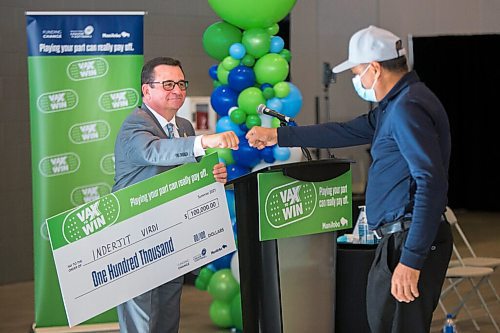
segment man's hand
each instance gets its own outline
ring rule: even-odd
[[[419,295],[418,287],[417,287],[419,279],[420,274],[420,270],[414,269],[403,264],[399,263],[396,267],[393,273],[391,283],[391,294],[395,297],[397,301],[402,302],[408,303],[414,301]]]
[[[277,128],[267,128],[256,126],[254,126],[247,132],[246,137],[250,146],[254,147],[260,150],[267,146],[271,146],[277,143]]]
[[[214,177],[216,181],[221,183],[224,184],[227,182],[227,171],[226,167],[224,163],[219,163],[215,165],[214,164],[213,173]]]
[[[216,133],[218,134],[203,135],[201,139],[201,144],[204,149],[209,148],[230,148],[236,150],[238,149],[239,139],[233,131],[226,131],[228,132]]]

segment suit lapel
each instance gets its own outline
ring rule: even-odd
[[[168,136],[164,129],[158,121],[158,120],[152,113],[145,104],[142,104],[141,109],[143,109],[150,117],[154,122],[160,131],[165,136],[163,137],[168,138]]]

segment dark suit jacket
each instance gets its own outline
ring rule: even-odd
[[[168,139],[166,133],[150,110],[143,104],[140,108],[136,108],[124,121],[119,131],[115,144],[115,183],[112,190],[115,191],[149,178],[184,163],[195,162],[194,150],[195,133],[191,123],[186,119],[175,116],[180,138]]]

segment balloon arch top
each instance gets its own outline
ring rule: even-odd
[[[227,165],[229,181],[266,165],[298,161],[301,157],[300,149],[293,149],[277,146],[267,147],[260,151],[250,146],[245,138],[246,132],[254,126],[276,127],[280,125],[279,120],[266,115],[258,115],[257,108],[261,103],[287,116],[294,117],[299,113],[302,106],[302,96],[300,90],[293,84],[285,80],[289,75],[290,51],[285,48],[285,43],[282,37],[278,36],[279,28],[278,22],[284,19],[290,12],[295,4],[296,0],[207,0],[210,6],[222,20],[214,23],[207,28],[203,35],[203,46],[206,53],[219,62],[211,66],[208,72],[214,83],[214,89],[211,95],[211,105],[219,117],[216,127],[216,133],[231,130],[238,135],[240,142],[238,150],[222,149],[210,149],[218,152],[219,159]],[[221,258],[202,269],[194,284],[199,290],[207,290],[213,298],[209,311],[212,322],[218,327],[242,330],[241,297],[239,286],[239,275],[238,256],[237,252]],[[227,189],[226,194],[234,232],[236,238],[236,223],[233,191]]]
[[[258,115],[257,108],[259,104],[265,104],[270,108],[291,117],[295,117],[299,113],[302,106],[302,96],[300,90],[292,83],[285,81],[289,75],[290,51],[285,48],[285,43],[282,37],[278,36],[279,28],[278,22],[287,16],[295,4],[296,0],[208,0],[210,6],[222,20],[209,26],[203,34],[203,46],[208,56],[220,62],[209,68],[209,75],[214,81],[214,89],[211,95],[211,105],[219,117],[216,127],[216,132],[232,130],[240,137],[240,148],[234,152],[229,149],[214,149],[228,167],[228,178],[232,179],[245,174],[258,167],[279,162],[300,158],[300,154],[294,153],[290,149],[277,146],[268,147],[260,151],[249,146],[244,136],[252,126],[279,127],[279,120],[263,115]]]

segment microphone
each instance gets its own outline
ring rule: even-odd
[[[259,114],[263,114],[271,116],[276,118],[283,122],[289,123],[290,122],[294,122],[294,119],[290,117],[284,115],[276,111],[269,108],[264,104],[260,104],[257,108],[257,113]]]

